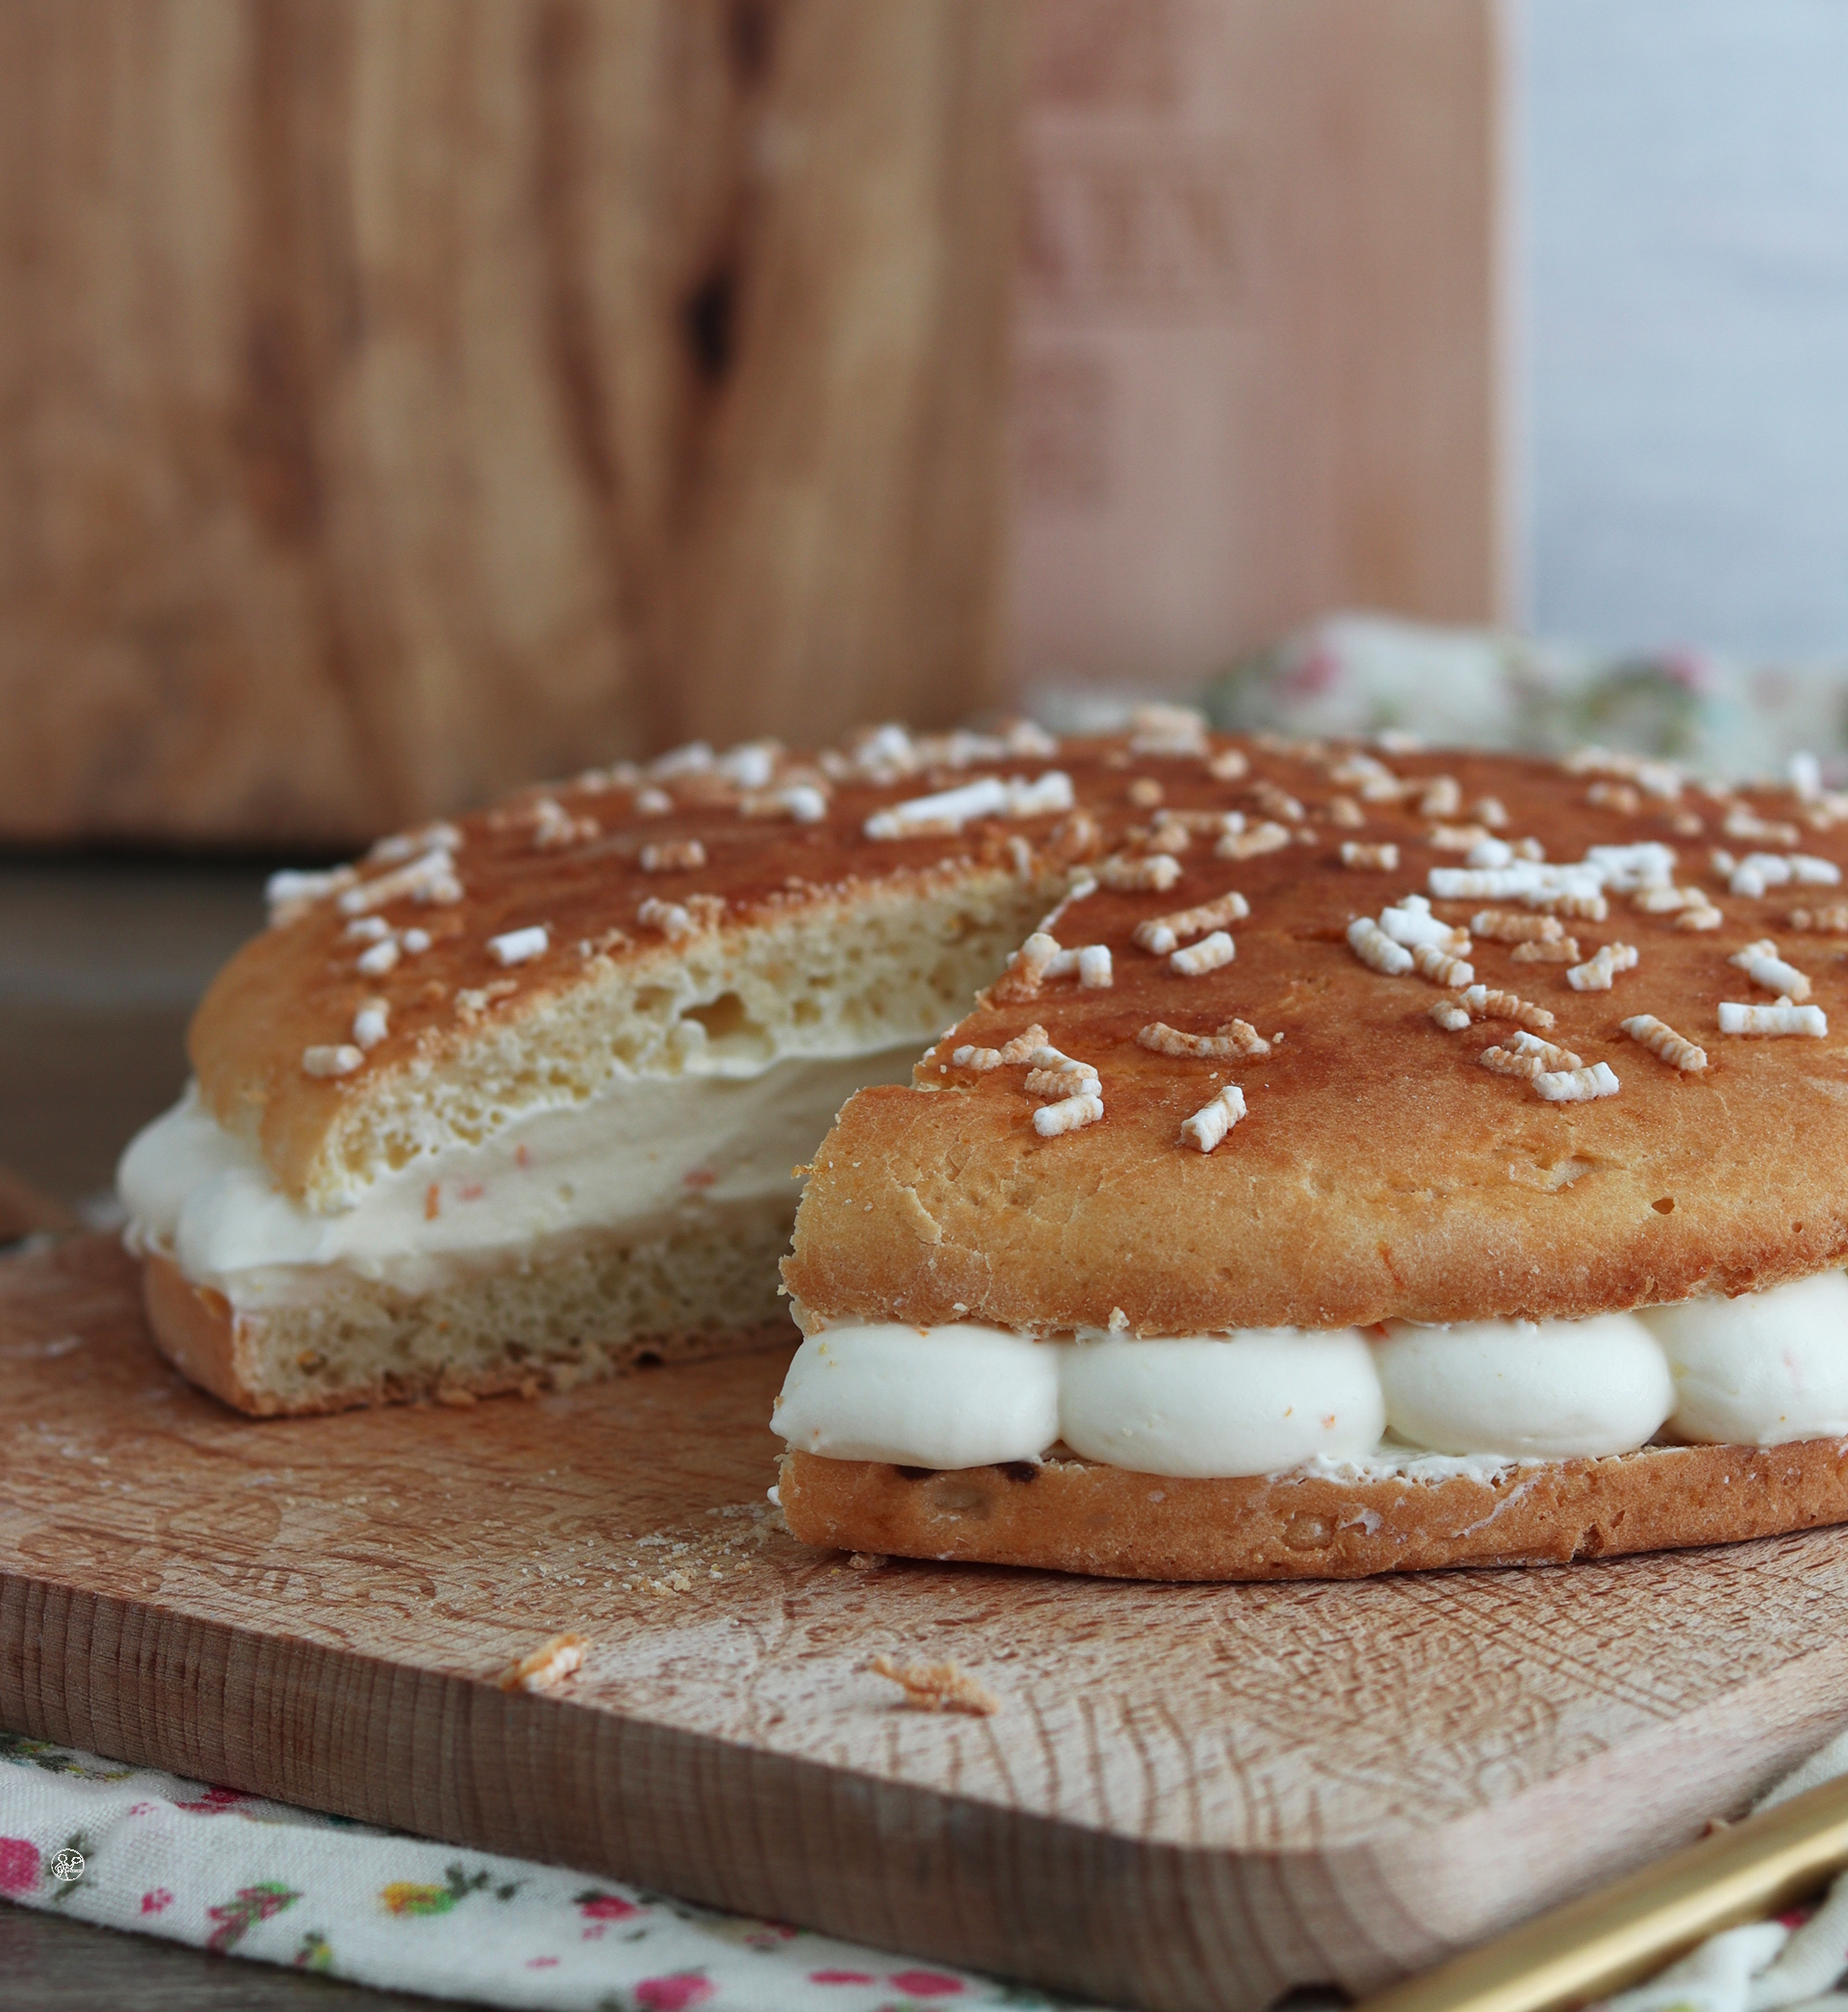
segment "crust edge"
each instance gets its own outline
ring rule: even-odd
[[[801,1541],[864,1553],[1045,1568],[1095,1576],[1169,1581],[1350,1580],[1394,1571],[1546,1563],[1717,1544],[1848,1522],[1848,1439],[1825,1439],[1765,1449],[1737,1446],[1670,1447],[1513,1469],[1495,1484],[1471,1480],[1343,1482],[1317,1477],[1191,1480],[1145,1475],[1069,1458],[958,1471],[926,1471],[789,1452],[783,1457],[778,1495],[790,1529]]]
[[[465,1405],[477,1399],[562,1387],[665,1362],[691,1360],[785,1344],[794,1338],[786,1321],[743,1327],[722,1336],[709,1331],[638,1335],[600,1350],[587,1364],[519,1360],[473,1373],[449,1366],[429,1374],[381,1377],[306,1401],[291,1402],[263,1387],[255,1370],[262,1321],[237,1311],[222,1293],[189,1281],[174,1261],[160,1251],[147,1251],[141,1259],[143,1310],[155,1347],[182,1375],[238,1411],[256,1418],[324,1415],[350,1409],[432,1400]]]

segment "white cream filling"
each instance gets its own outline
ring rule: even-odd
[[[833,1457],[954,1468],[1035,1457],[1060,1435],[1060,1352],[1014,1332],[974,1324],[958,1324],[930,1331],[890,1325],[838,1328],[807,1339],[796,1354],[776,1405],[776,1423],[793,1447]]]
[[[1166,1476],[1204,1477],[1274,1471],[1320,1456],[1344,1458],[1363,1454],[1378,1442],[1387,1424],[1380,1387],[1365,1340],[1353,1329],[1325,1332],[1246,1330],[1207,1347],[1189,1339],[1139,1341],[1112,1335],[1087,1336],[1060,1351],[1059,1433],[1075,1453],[1102,1463]]]
[[[835,1457],[940,1468],[1041,1458],[1058,1440],[1089,1459],[1153,1475],[1208,1478],[1304,1472],[1343,1479],[1493,1477],[1516,1463],[1632,1452],[1660,1432],[1690,1443],[1772,1445],[1848,1435],[1848,1277],[1831,1272],[1761,1293],[1573,1322],[1485,1322],[1424,1328],[1395,1322],[1383,1332],[1282,1329],[1145,1341],[1095,1332],[1047,1341],[964,1322],[933,1328],[865,1323],[812,1330],[793,1363],[771,1423],[792,1448]]]
[[[1432,1328],[1394,1322],[1372,1352],[1394,1436],[1413,1445],[1455,1457],[1486,1453],[1512,1457],[1553,1458],[1617,1454],[1634,1449],[1655,1436],[1676,1406],[1676,1390],[1663,1351],[1642,1322],[1630,1314],[1612,1314],[1577,1322],[1489,1321]]]
[[[908,1081],[916,1045],[911,1044],[857,1056],[784,1059],[750,1074],[622,1075],[588,1102],[541,1109],[513,1119],[481,1145],[430,1151],[373,1180],[353,1205],[331,1213],[310,1209],[278,1190],[257,1148],[219,1127],[193,1090],[131,1142],[117,1171],[133,1244],[171,1255],[189,1280],[219,1289],[241,1306],[315,1292],[329,1266],[415,1294],[434,1289],[463,1269],[508,1261],[545,1242],[587,1231],[643,1234],[692,1215],[795,1195],[791,1169],[827,1132],[839,1106],[864,1083]]]
[[[1848,1275],[1829,1271],[1767,1292],[1730,1300],[1702,1299],[1647,1311],[1642,1316],[1664,1351],[1679,1399],[1669,1426],[1677,1436],[1697,1442],[1775,1445],[1797,1439],[1848,1435]]]

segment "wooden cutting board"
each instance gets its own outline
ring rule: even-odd
[[[0,1725],[470,1845],[532,1856],[1128,2005],[1253,2009],[1301,1982],[1375,1985],[1689,1839],[1848,1719],[1848,1534],[1825,1531],[1704,1554],[1344,1585],[1167,1587],[901,1562],[867,1572],[796,1545],[765,1500],[776,1447],[763,1426],[783,1362],[779,1354],[650,1372],[560,1396],[292,1422],[244,1421],[187,1386],[153,1353],[138,1313],[132,1266],[102,1239],[0,1265]],[[962,1664],[1005,1701],[989,1719],[911,1713],[864,1666],[877,1652]],[[502,1694],[489,1680],[521,1654],[566,1628],[591,1639],[583,1671],[552,1695]]]

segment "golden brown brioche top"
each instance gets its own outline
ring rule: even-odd
[[[920,1063],[915,1087],[861,1091],[817,1154],[784,1277],[808,1317],[939,1323],[970,1318],[1040,1332],[1113,1326],[1156,1335],[1270,1326],[1567,1316],[1768,1285],[1848,1257],[1848,799],[1778,788],[1690,787],[1665,765],[1587,753],[1562,762],[1485,755],[1215,740],[1201,756],[1108,754],[1086,785],[1113,850],[1091,864],[1098,883],[1048,923],[1055,949],[1108,949],[1111,984],[1091,984],[1041,942]],[[1209,1151],[1186,1125],[1230,1083],[1246,1109]],[[1086,1091],[1091,1068],[1104,1114],[1043,1137],[1035,1115]],[[1381,912],[1402,935],[1455,933],[1408,970]],[[1237,954],[1184,955],[1214,934],[1191,910],[1217,907]],[[1753,1036],[1720,1031],[1723,1001],[1754,1024],[1828,1029]],[[1583,861],[1592,847],[1626,848],[1588,876],[1526,870]],[[1037,1083],[1023,1050],[1044,1045]]]
[[[204,1100],[223,1126],[256,1143],[285,1193],[332,1207],[422,1148],[482,1136],[505,1115],[533,1102],[592,1096],[613,1068],[678,1069],[670,1042],[689,999],[731,996],[732,967],[748,939],[761,1017],[777,1020],[775,993],[785,993],[777,1040],[849,1050],[881,1038],[878,972],[870,973],[851,1025],[820,1016],[805,1030],[799,993],[805,972],[870,914],[900,929],[909,904],[940,912],[984,887],[1012,884],[1017,900],[1057,895],[1071,861],[1108,847],[1140,815],[1123,802],[1123,743],[1059,743],[1024,723],[996,734],[917,736],[887,727],[811,759],[760,743],[716,757],[704,747],[526,791],[488,811],[385,839],[362,862],[325,873],[277,875],[271,886],[273,926],[231,960],[200,1004],[188,1044]],[[896,1020],[904,1040],[962,1010],[973,989],[966,979],[921,1022],[914,1004]],[[1144,742],[1198,733],[1156,711]]]

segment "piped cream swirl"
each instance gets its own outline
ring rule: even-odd
[[[1159,1476],[1233,1478],[1313,1468],[1326,1473],[1414,1472],[1628,1453],[1666,1434],[1690,1443],[1776,1444],[1848,1435],[1848,1277],[1830,1272],[1761,1293],[1573,1322],[1481,1322],[1431,1328],[1393,1322],[1384,1330],[1272,1330],[1145,1340],[1095,1331],[1046,1341],[966,1322],[928,1329],[879,1323],[815,1328],[794,1358],[771,1423],[792,1448],[824,1456],[942,1468],[1040,1458],[1059,1442],[1087,1459]]]

